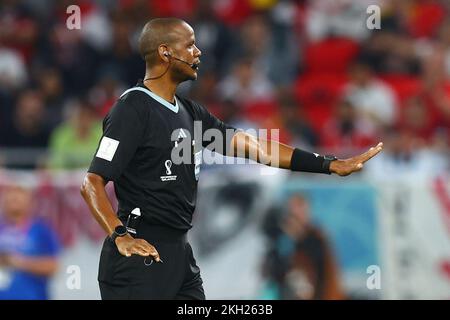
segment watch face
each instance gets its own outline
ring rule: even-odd
[[[126,234],[127,234],[127,230],[125,226],[121,225],[115,228],[115,233],[120,236],[122,236]]]

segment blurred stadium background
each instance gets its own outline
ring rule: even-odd
[[[101,121],[119,95],[144,75],[144,64],[137,52],[136,41],[143,24],[152,17],[175,16],[187,20],[195,29],[198,46],[203,52],[199,80],[181,85],[180,92],[202,103],[223,120],[241,128],[280,128],[280,141],[313,151],[336,154],[340,157],[356,154],[380,140],[386,144],[383,153],[367,165],[362,173],[346,178],[290,173],[286,171],[265,169],[255,165],[203,165],[194,227],[190,235],[202,272],[207,298],[215,299],[449,299],[450,289],[450,2],[444,0],[135,0],[62,1],[2,0],[0,6],[0,191],[9,185],[19,183],[33,189],[33,214],[45,218],[57,233],[62,244],[59,270],[51,280],[51,299],[98,299],[99,295],[96,278],[101,241],[104,237],[79,194],[81,180],[96,148],[101,131]],[[366,25],[368,5],[378,5],[381,9],[381,30],[369,30]],[[81,30],[68,30],[66,8],[74,4],[81,8]],[[72,290],[66,285],[73,265],[81,267],[81,289]],[[0,266],[0,286],[8,276],[8,268]],[[378,287],[375,275],[381,275]]]

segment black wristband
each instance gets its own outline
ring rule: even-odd
[[[331,174],[330,169],[329,169],[331,161],[338,159],[333,156],[323,156],[313,153],[312,153],[296,148],[292,154],[291,163],[291,170],[294,171],[317,173]]]

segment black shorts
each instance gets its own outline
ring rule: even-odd
[[[203,288],[203,282],[200,275],[200,270],[196,263],[191,246],[188,242],[186,232],[159,226],[141,226],[138,231],[137,238],[142,238],[146,240],[156,248],[164,263],[156,263],[149,257],[134,255],[127,257],[120,254],[116,246],[107,238],[104,242],[100,259],[98,279],[102,299],[187,299],[204,300],[205,296]]]

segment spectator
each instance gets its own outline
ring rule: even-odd
[[[93,106],[100,117],[104,117],[109,112],[111,108],[114,104],[119,96],[125,91],[124,87],[118,75],[113,68],[110,70],[106,69],[99,71],[99,79],[89,92],[89,102],[93,104]]]
[[[252,14],[240,28],[240,35],[236,40],[236,44],[233,56],[235,60],[241,57],[250,57],[254,68],[265,78],[276,85],[285,85],[290,83],[294,80],[298,70],[299,51],[298,41],[293,34],[292,26],[287,25],[283,25],[278,21],[275,23],[270,19],[268,14]]]
[[[3,193],[3,214],[0,218],[0,271],[2,275],[0,285],[0,300],[9,299],[49,299],[48,283],[50,279],[56,272],[58,265],[57,257],[59,250],[59,243],[53,230],[43,222],[32,217],[32,197],[30,191],[20,186],[8,186]]]
[[[13,118],[8,121],[6,125],[0,129],[0,147],[4,147],[8,149],[8,154],[6,154],[7,162],[7,166],[12,168],[31,169],[35,168],[41,164],[42,159],[45,155],[45,148],[47,147],[50,131],[46,123],[44,106],[42,96],[40,92],[35,90],[26,90],[19,95],[14,112]]]
[[[144,68],[145,64],[143,60],[131,45],[131,37],[133,30],[133,23],[119,13],[113,17],[112,26],[112,48],[103,57],[100,64],[100,68],[95,68],[95,70],[114,72],[116,77],[122,81],[127,87],[134,85],[138,78],[145,76],[141,73]]]
[[[0,46],[4,46],[11,49],[16,50],[20,53],[24,61],[29,62],[33,56],[39,31],[38,25],[28,8],[19,1],[15,0],[4,0],[0,2]]]
[[[308,1],[308,13],[306,16],[306,28],[309,38],[314,41],[320,40],[331,35],[336,36],[343,36],[359,40],[365,39],[368,35],[370,31],[362,21],[366,21],[367,15],[366,10],[369,5],[377,5],[380,1],[372,0],[338,0],[334,1],[322,0],[316,0],[312,1]]]
[[[397,179],[400,177],[412,178],[416,180],[421,178],[434,177],[445,172],[448,168],[448,154],[441,149],[443,144],[445,146],[447,141],[439,135],[439,130],[432,138],[435,147],[433,148],[426,144],[424,140],[413,134],[413,132],[405,130],[397,131],[392,129],[385,132],[384,142],[385,140],[386,150],[380,158],[367,166],[367,171],[363,174],[380,179]]]
[[[0,45],[0,90],[16,90],[25,85],[27,79],[26,68],[25,64],[22,58],[17,51],[9,49],[3,48]]]
[[[290,136],[289,143],[296,145],[303,146],[307,149],[315,148],[318,144],[318,136],[311,125],[310,125],[304,112],[303,106],[298,103],[290,92],[286,92],[286,90],[281,90],[278,95],[278,99],[281,121],[280,126],[283,132],[280,132],[280,136],[284,134],[284,129]]]
[[[435,50],[433,54],[423,59],[423,66],[422,81],[424,89],[421,96],[425,102],[427,111],[430,115],[432,119],[434,128],[446,128],[450,127],[450,86],[447,80],[445,68],[445,63],[443,52],[440,50]]]
[[[102,132],[101,123],[96,117],[95,109],[85,100],[75,101],[75,106],[71,107],[72,114],[69,120],[61,124],[52,134],[50,140],[50,167],[60,169],[76,169],[88,166],[96,149],[98,140]]]
[[[445,66],[444,66],[447,77],[450,77],[450,20],[447,20],[442,26],[439,33],[439,39],[444,51],[444,60]]]
[[[274,290],[276,299],[298,299],[302,300],[319,299],[343,299],[344,297],[340,283],[336,259],[326,236],[320,228],[311,224],[308,200],[302,194],[295,194],[289,198],[287,212],[281,216],[277,213],[268,216],[266,223],[266,231],[270,238],[269,242],[275,245],[269,249],[265,263],[265,272]]]
[[[434,131],[435,130],[430,113],[427,110],[424,99],[420,96],[416,96],[411,98],[406,101],[406,105],[402,108],[401,118],[400,118],[398,127],[399,131],[406,131],[412,133],[416,137],[428,143],[430,142]]]
[[[393,91],[388,86],[377,80],[373,73],[371,66],[363,62],[357,61],[350,68],[350,81],[345,89],[344,98],[352,104],[361,117],[367,120],[367,130],[376,133],[381,129],[393,125],[396,118],[396,103]]]
[[[45,118],[50,128],[53,128],[61,122],[63,115],[64,91],[61,74],[57,68],[49,66],[45,67],[39,68],[34,76],[36,85],[38,86],[39,90],[42,94],[42,98],[45,106]]]
[[[372,67],[375,72],[382,74],[399,74],[420,75],[420,62],[417,48],[417,43],[410,37],[386,30],[383,30],[373,33],[363,47],[361,54],[361,56],[366,63]]]
[[[223,99],[232,100],[241,107],[245,104],[261,100],[272,100],[273,98],[274,90],[273,85],[266,76],[257,69],[253,64],[251,58],[243,58],[236,62],[236,63],[231,74],[222,81],[219,85],[219,90]]]
[[[350,152],[354,148],[363,148],[374,142],[376,137],[373,132],[367,130],[368,125],[367,120],[358,113],[354,105],[350,102],[342,99],[337,106],[334,117],[331,117],[325,125],[321,133],[322,146],[331,152],[339,152],[339,150],[346,152]]]
[[[209,52],[209,54],[202,58],[202,70],[206,70],[211,72],[215,70],[220,78],[230,66],[230,52],[233,47],[233,40],[231,37],[230,31],[226,25],[217,20],[213,6],[213,1],[207,0],[201,0],[198,5],[198,9],[195,12],[192,25],[196,33],[196,41],[199,47],[205,52]]]
[[[93,73],[100,64],[100,54],[83,40],[81,32],[77,30],[71,30],[67,29],[65,20],[56,23],[48,30],[48,34],[39,45],[39,53],[35,58],[35,63],[47,65],[53,65],[58,68],[62,76],[65,92],[70,95],[84,94],[92,85],[94,80]]]

